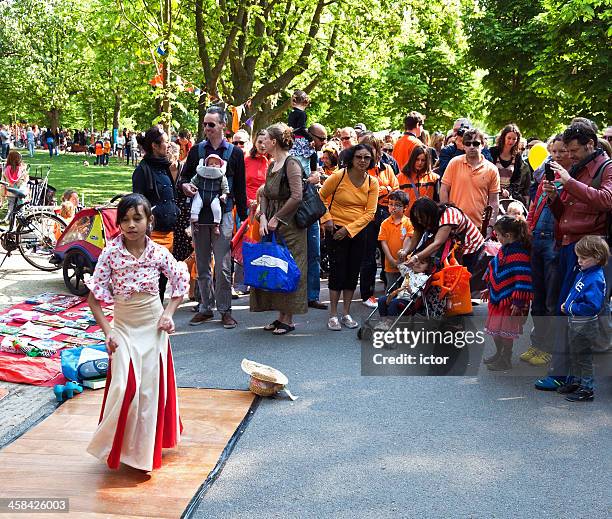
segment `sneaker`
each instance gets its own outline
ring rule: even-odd
[[[519,359],[523,361],[528,362],[537,354],[539,350],[532,346],[530,346],[525,352],[520,355],[519,354]]]
[[[563,385],[558,388],[557,387],[557,392],[561,394],[568,394],[572,393],[576,391],[580,388],[579,384],[574,382],[570,382]]]
[[[543,378],[539,379],[535,382],[535,388],[539,390],[546,391],[556,391],[560,387],[566,383],[566,377],[547,376]]]
[[[334,317],[329,318],[327,326],[329,330],[338,331],[340,331],[342,328],[340,323],[338,317],[334,316]]]
[[[594,391],[583,387],[580,387],[578,390],[566,396],[565,400],[572,402],[594,401]]]
[[[543,366],[547,365],[550,361],[552,357],[549,353],[539,350],[537,350],[536,354],[530,358],[527,362],[534,366]]]
[[[231,293],[232,300],[236,300],[239,299],[240,296],[239,295],[232,286]]]
[[[376,298],[373,296],[361,302],[366,306],[370,308],[376,308],[378,307],[378,303],[377,298]]]
[[[350,329],[356,328],[360,325],[348,314],[343,316],[340,320],[341,324],[345,326]]]
[[[222,324],[225,329],[232,329],[236,327],[237,325],[237,321],[232,317],[231,312],[230,313],[229,311],[222,314],[222,318],[221,320]]]
[[[213,318],[213,313],[205,313],[197,312],[192,318],[189,322],[189,325],[194,326],[196,326],[208,321]]]

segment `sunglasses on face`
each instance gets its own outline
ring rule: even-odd
[[[245,145],[245,141],[233,141],[234,146],[235,145],[239,145],[241,146]]]
[[[323,137],[313,134],[309,134],[313,137],[319,140],[325,142],[323,141],[327,141],[327,137]]]
[[[479,141],[464,141],[463,143],[464,147],[469,147],[473,146],[476,147],[480,147],[482,143]]]
[[[607,135],[602,138],[609,142],[612,142],[612,135]]]
[[[368,162],[372,160],[372,156],[357,156],[357,155],[353,158],[358,161],[368,161]]]
[[[205,127],[214,128],[217,124],[218,123],[210,122],[204,122],[203,124]]]

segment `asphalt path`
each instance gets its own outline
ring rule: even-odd
[[[610,517],[612,512],[611,485],[611,445],[612,389],[609,379],[599,380],[595,402],[571,405],[560,394],[535,391],[532,385],[540,370],[521,370],[521,377],[479,370],[476,376],[429,376],[361,377],[361,343],[353,330],[327,331],[327,311],[314,310],[296,318],[296,332],[277,338],[260,328],[275,318],[273,313],[252,314],[248,310],[248,296],[236,302],[233,314],[240,323],[235,330],[224,330],[218,321],[192,327],[186,325],[192,314],[186,304],[176,315],[178,334],[172,339],[179,386],[246,389],[249,377],[239,369],[244,357],[277,367],[288,376],[290,389],[299,399],[293,402],[285,398],[263,399],[224,467],[222,473],[203,498],[194,517],[376,517],[579,518]],[[356,302],[353,317],[364,318],[368,310]],[[515,348],[515,359],[528,346],[524,336]],[[474,313],[482,315],[486,307],[478,306]]]
[[[540,371],[524,368],[517,374],[493,374],[484,369],[471,376],[361,376],[362,344],[352,329],[334,333],[326,329],[327,312],[315,310],[296,318],[296,331],[284,337],[275,337],[260,328],[276,317],[270,313],[253,314],[248,311],[248,296],[234,302],[234,315],[240,323],[235,330],[224,330],[218,320],[195,327],[188,326],[192,303],[185,303],[176,314],[177,333],[172,339],[177,378],[179,386],[246,389],[249,377],[239,369],[243,357],[272,365],[289,376],[289,388],[299,399],[293,402],[285,398],[262,399],[219,476],[201,500],[193,516],[198,518],[287,517],[353,517],[607,518],[612,515],[611,481],[612,465],[612,385],[609,378],[598,377],[595,402],[571,405],[559,394],[534,391],[533,382]],[[1,383],[12,393],[0,403],[0,446],[8,442],[53,410],[53,394],[46,388]],[[12,257],[0,271],[0,308],[19,302],[26,297],[44,291],[63,291],[60,273],[46,274],[27,267],[19,257]],[[517,355],[528,346],[524,336],[515,347],[514,364],[519,365]],[[357,302],[352,316],[363,320],[368,310]],[[479,352],[469,358],[473,369]],[[474,313],[482,315],[486,307],[478,306]]]

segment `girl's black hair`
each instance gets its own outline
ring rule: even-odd
[[[138,134],[136,138],[137,142],[142,148],[146,152],[144,153],[148,155],[153,153],[153,144],[159,144],[165,134],[164,130],[157,126],[153,126],[144,133]]]
[[[148,221],[152,214],[150,202],[142,195],[138,193],[131,193],[122,197],[117,205],[116,224],[119,225],[128,212],[132,208],[137,212],[140,205]]]
[[[508,215],[504,215],[498,219],[494,226],[495,230],[500,233],[512,235],[525,249],[530,250],[531,248],[531,240],[529,235],[529,231],[527,223],[524,219],[515,217]]]
[[[427,231],[435,234],[438,230],[440,218],[448,207],[457,207],[450,203],[440,205],[430,198],[426,197],[422,197],[415,201],[410,210],[410,219],[414,229],[420,233]]]

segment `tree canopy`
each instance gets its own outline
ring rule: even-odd
[[[612,10],[608,0],[518,0],[512,3],[495,0],[435,0],[431,2],[375,0],[365,3],[354,0],[108,0],[8,0],[0,12],[0,122],[23,120],[67,127],[147,127],[157,122],[201,133],[204,110],[212,103],[225,102],[241,126],[262,127],[276,120],[285,120],[292,90],[303,89],[313,98],[308,120],[321,122],[331,129],[361,122],[374,129],[399,128],[406,111],[417,110],[426,115],[428,129],[445,131],[459,115],[473,117],[492,133],[508,122],[516,122],[525,133],[546,137],[574,115],[590,117],[601,125],[609,122],[612,111]]]

